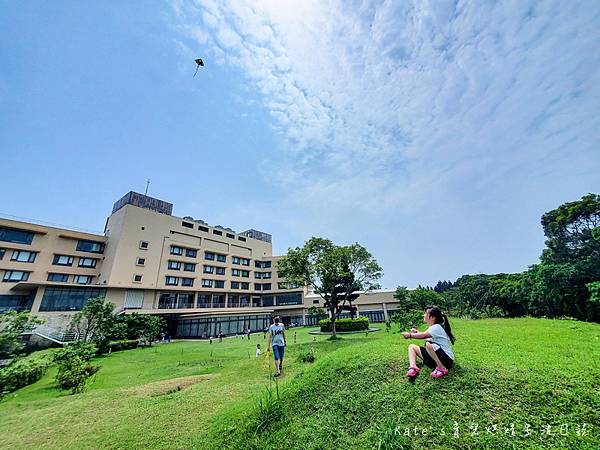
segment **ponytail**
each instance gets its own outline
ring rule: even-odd
[[[435,324],[440,324],[443,328],[448,336],[453,345],[455,341],[455,337],[452,333],[450,324],[448,318],[445,313],[440,310],[437,306],[433,305],[424,309],[435,319]]]
[[[450,324],[448,319],[445,313],[442,312],[442,315],[443,321],[442,325],[447,334],[450,339],[450,340],[453,345],[455,341],[455,337],[452,333]]]

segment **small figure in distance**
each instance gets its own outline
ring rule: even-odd
[[[274,376],[277,377],[281,375],[281,365],[283,361],[286,342],[285,331],[285,326],[280,321],[279,316],[275,316],[273,324],[269,328],[269,336],[267,352],[269,352],[272,344],[273,348],[274,360],[276,372]]]

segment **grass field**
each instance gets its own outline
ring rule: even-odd
[[[600,324],[523,318],[473,321],[454,319],[456,364],[449,376],[434,381],[424,369],[413,384],[404,377],[407,368],[406,349],[409,343],[396,333],[381,332],[348,336],[335,342],[309,335],[307,329],[289,330],[284,374],[278,383],[279,397],[267,397],[268,386],[275,387],[260,359],[253,357],[256,343],[266,344],[262,334],[252,336],[251,340],[229,338],[220,343],[186,341],[116,353],[95,361],[102,366],[86,393],[73,396],[55,389],[53,368],[39,382],[15,392],[0,402],[0,448],[134,448],[139,449],[296,448],[300,449],[405,448],[600,448]],[[298,354],[313,349],[317,362],[307,365],[297,361]]]

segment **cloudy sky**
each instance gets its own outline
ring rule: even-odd
[[[317,234],[340,244],[359,242],[368,248],[385,269],[384,286],[430,284],[466,273],[517,272],[536,262],[544,244],[539,216],[560,204],[600,190],[600,3],[596,1],[495,1],[411,0],[386,2],[307,0],[174,1],[170,2],[0,2],[0,148],[3,164],[1,213],[100,231],[114,201],[129,190],[143,191],[149,177],[151,195],[173,202],[175,215],[189,215],[241,231],[252,227],[274,234],[274,251],[279,254]],[[193,78],[196,57],[202,57],[206,65]]]

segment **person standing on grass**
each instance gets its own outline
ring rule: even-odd
[[[411,343],[408,348],[409,365],[409,369],[406,376],[412,379],[417,376],[420,370],[416,363],[416,356],[422,359],[424,364],[433,369],[431,376],[435,378],[439,378],[447,374],[449,369],[454,365],[454,355],[451,346],[455,341],[447,316],[436,306],[430,306],[425,309],[423,319],[430,327],[424,332],[418,332],[417,328],[412,328],[410,332],[406,332],[402,333],[405,339],[426,339],[425,346],[419,346]]]
[[[267,351],[268,353],[272,344],[273,348],[274,360],[276,372],[274,376],[277,377],[281,375],[281,365],[283,361],[286,342],[285,333],[285,326],[280,321],[279,316],[275,316],[273,324],[269,328],[269,335]]]

